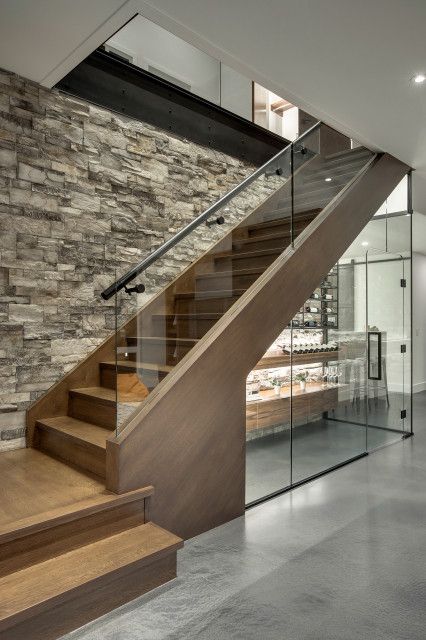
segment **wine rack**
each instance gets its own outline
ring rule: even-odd
[[[339,277],[338,264],[328,274],[328,275],[314,291],[303,307],[294,317],[289,326],[294,328],[305,329],[338,329],[338,295]]]

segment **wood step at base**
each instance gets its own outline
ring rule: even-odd
[[[108,537],[1,578],[2,608],[0,616],[0,633],[3,640],[21,640],[26,637],[35,640],[53,640],[152,589],[176,577],[176,552],[183,544],[181,539],[149,522]]]
[[[37,421],[36,426],[36,446],[43,451],[91,472],[101,477],[105,477],[106,453],[106,441],[112,431],[101,426],[76,419],[69,416],[60,416]]]
[[[214,260],[214,266],[216,271],[237,271],[249,269],[265,269],[282,253],[282,249],[277,248],[268,249],[254,250],[245,251],[247,252],[228,253],[217,256]]]
[[[122,384],[123,377],[132,376],[131,383],[135,381],[134,376],[136,376],[138,383],[144,385],[149,392],[156,387],[173,368],[173,366],[161,365],[153,363],[145,363],[124,359],[125,354],[129,352],[123,348],[123,353],[118,353],[119,357],[124,357],[116,362],[100,362],[100,373],[102,386],[113,389],[127,387],[130,385],[128,379],[125,385]]]
[[[272,233],[285,233],[290,229],[291,223],[291,215],[286,216],[288,217],[278,216],[274,219],[266,220],[260,223],[255,224],[248,226],[248,234],[249,238],[269,235]],[[321,209],[312,209],[314,210],[305,211],[293,217],[293,229],[299,225],[306,226],[317,216]]]
[[[153,315],[153,329],[157,335],[165,334],[169,336],[184,338],[200,339],[213,327],[223,314],[219,313],[212,313],[198,314],[194,313],[182,314]]]
[[[187,338],[183,338],[155,336],[143,336],[137,337],[129,335],[126,339],[128,347],[129,358],[141,361],[148,361],[156,363],[160,366],[164,364],[170,366],[177,364],[193,347],[197,343],[197,339]]]
[[[41,562],[71,550],[91,543],[104,537],[144,523],[147,519],[147,511],[146,502],[154,492],[154,487],[150,486],[117,495],[107,491],[92,497],[14,522],[0,530],[0,576],[4,576],[36,563]]]
[[[115,429],[117,420],[117,394],[115,390],[104,387],[90,387],[69,390],[69,407],[68,414],[72,417],[85,422],[89,422],[108,429]],[[147,391],[144,396],[140,394],[124,393],[119,395],[118,399],[120,403],[137,406],[146,396]]]
[[[266,267],[264,268],[249,269],[230,271],[219,271],[212,273],[202,274],[196,278],[196,286],[198,291],[203,292],[208,292],[212,293],[225,289],[246,289],[252,285],[262,274],[265,271]]]
[[[245,288],[237,290],[228,290],[216,292],[214,296],[208,292],[190,292],[186,294],[182,294],[175,297],[175,311],[180,314],[203,313],[224,313],[233,306],[246,289]]]

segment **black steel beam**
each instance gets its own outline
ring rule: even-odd
[[[153,125],[199,144],[221,151],[235,157],[260,166],[288,144],[287,140],[264,129],[222,108],[118,58],[110,53],[98,50],[89,56],[56,85],[60,90],[117,112]]]

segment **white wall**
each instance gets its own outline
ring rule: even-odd
[[[221,64],[221,94],[220,105],[224,108],[251,121],[252,119],[252,81],[226,65]]]
[[[399,212],[407,210],[408,184],[408,179],[406,175],[395,188],[383,204],[376,213],[375,216],[382,215],[388,213],[392,213]]]
[[[181,82],[194,93],[218,105],[220,101],[220,66],[219,61],[179,38],[142,16],[138,15],[110,39],[107,44],[132,56],[134,64],[148,71],[151,65],[168,76]]]

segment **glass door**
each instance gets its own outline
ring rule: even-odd
[[[366,267],[366,320],[367,366],[366,374],[367,386],[367,396],[366,415],[368,428],[367,435],[367,447],[371,450],[399,439],[411,429],[409,406],[411,401],[410,366],[410,333],[409,260],[401,254],[371,249],[367,252]]]

